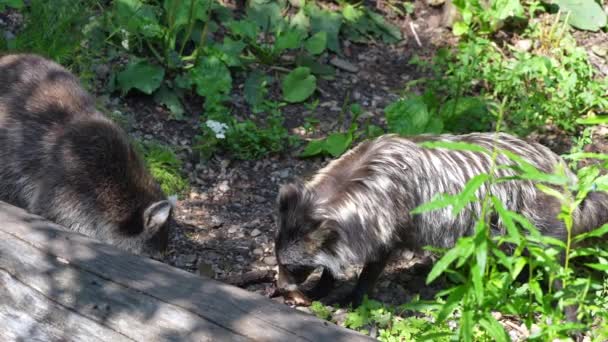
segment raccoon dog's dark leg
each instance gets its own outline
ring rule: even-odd
[[[323,268],[321,276],[317,284],[307,293],[311,298],[315,299],[319,299],[327,296],[333,288],[335,281],[334,277],[329,270]]]
[[[380,275],[384,269],[390,256],[390,252],[384,252],[375,261],[366,263],[358,278],[356,286],[348,297],[343,300],[343,304],[352,304],[353,309],[357,307],[362,303],[364,296],[372,291]]]

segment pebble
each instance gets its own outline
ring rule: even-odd
[[[252,253],[257,256],[262,256],[264,253],[264,251],[260,248],[255,248]]]
[[[221,227],[224,223],[224,220],[221,218],[217,216],[213,215],[210,220],[210,226],[213,228],[217,228]]]
[[[269,266],[275,266],[277,265],[277,261],[275,256],[268,256],[263,259],[263,261],[264,263]]]
[[[225,180],[221,182],[220,183],[218,186],[218,190],[221,192],[226,192],[230,190],[230,187],[227,180]]]
[[[184,255],[180,255],[176,261],[176,265],[179,267],[183,267],[192,265],[196,262],[197,258],[198,258],[196,254],[186,254]]]
[[[330,63],[340,69],[344,70],[348,72],[355,73],[359,71],[358,67],[350,62],[340,58],[336,57],[335,57],[330,60]]]
[[[278,175],[279,177],[284,179],[289,177],[290,173],[290,170],[288,169],[283,169],[278,171]]]
[[[257,228],[255,229],[253,231],[252,230],[250,234],[252,237],[256,237],[259,236],[262,232],[258,229]]]
[[[523,39],[518,41],[515,43],[515,48],[520,51],[523,52],[527,52],[531,50],[533,44],[532,40],[527,39]]]
[[[233,225],[228,229],[228,233],[230,234],[234,234],[237,233],[240,229],[241,228],[237,225]]]

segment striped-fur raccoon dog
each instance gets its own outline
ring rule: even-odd
[[[345,265],[364,264],[353,292],[342,304],[360,305],[364,295],[369,293],[384,268],[391,253],[401,248],[418,249],[428,245],[447,248],[453,246],[459,237],[474,233],[474,224],[481,212],[480,202],[471,203],[457,215],[453,217],[450,207],[414,215],[410,211],[441,193],[458,194],[471,177],[490,171],[492,156],[483,153],[437,148],[424,148],[418,144],[425,141],[444,141],[476,144],[491,150],[493,146],[514,152],[543,172],[553,173],[559,164],[573,181],[577,179],[559,156],[540,144],[530,143],[506,134],[474,133],[465,135],[425,135],[407,138],[389,135],[363,142],[344,155],[323,168],[308,182],[282,185],[278,198],[278,229],[275,239],[275,251],[279,267],[278,288],[296,295],[295,302],[306,303],[307,299],[297,287],[313,268],[323,266],[321,286],[331,286],[334,277]],[[512,180],[483,186],[478,191],[479,199],[490,193],[500,199],[507,209],[520,213],[540,229],[542,233],[564,240],[567,234],[564,223],[557,219],[561,205],[557,199],[542,192],[531,181]],[[595,228],[608,221],[608,196],[602,192],[592,192],[574,214],[575,233]],[[500,154],[496,158],[496,165],[512,164],[508,158]],[[511,169],[501,168],[495,171],[497,176],[514,175]],[[502,234],[504,228],[496,224],[493,233]],[[327,293],[328,289],[317,288],[313,293]]]
[[[37,55],[18,54],[0,56],[0,200],[23,208],[65,227],[138,254],[154,255],[167,248],[169,223],[172,211],[172,206],[146,168],[145,164],[131,145],[125,132],[95,108],[93,98],[84,90],[75,76],[58,64]]]

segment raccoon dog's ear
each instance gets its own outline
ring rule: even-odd
[[[149,234],[153,234],[167,222],[171,213],[172,207],[171,203],[167,200],[163,200],[152,204],[144,211],[143,216],[144,228],[145,232]]]
[[[278,207],[280,213],[285,213],[291,209],[296,208],[306,194],[306,190],[303,184],[297,183],[292,183],[281,186],[278,197]]]

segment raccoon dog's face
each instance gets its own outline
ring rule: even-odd
[[[296,278],[303,278],[318,266],[324,266],[322,261],[326,259],[325,255],[331,255],[337,241],[338,235],[328,222],[319,217],[316,207],[320,204],[314,193],[301,184],[289,184],[281,187],[278,199],[278,230],[275,236],[275,250],[278,263],[281,268]]]

